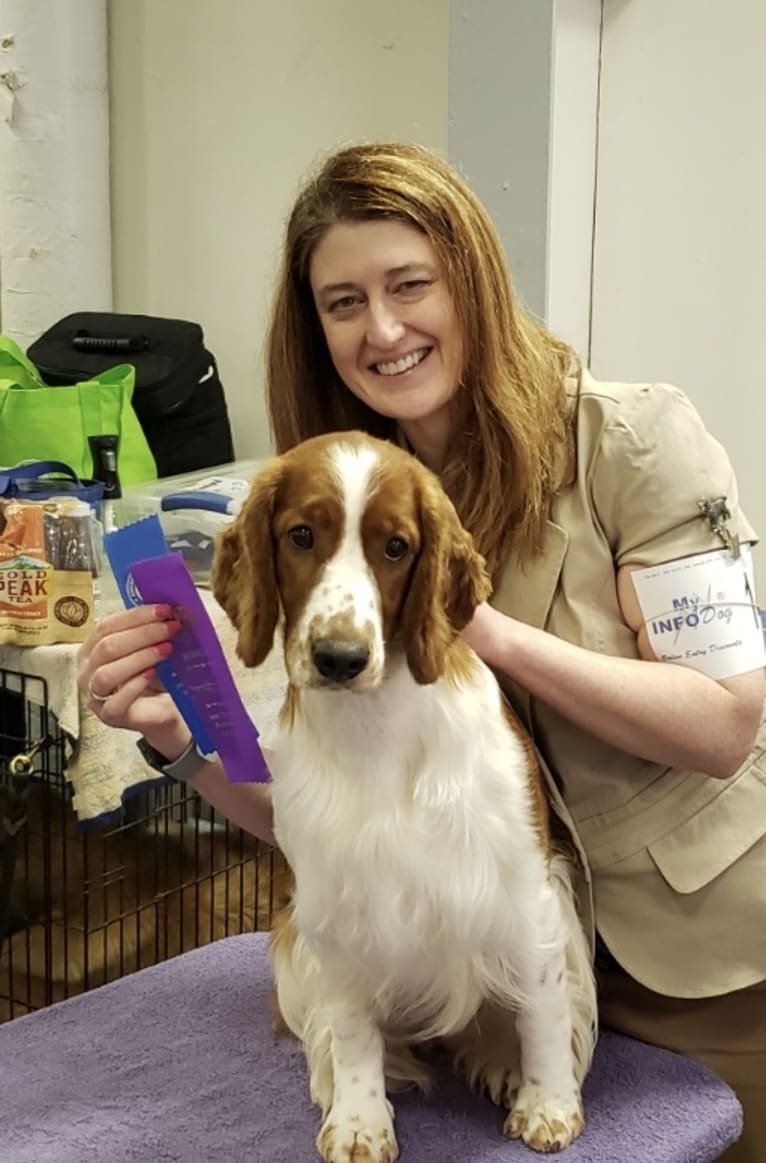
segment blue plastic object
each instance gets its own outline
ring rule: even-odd
[[[228,515],[234,515],[238,511],[239,503],[235,498],[223,494],[206,491],[184,490],[176,493],[168,494],[161,498],[161,510],[166,511],[172,511],[188,509],[201,510]]]

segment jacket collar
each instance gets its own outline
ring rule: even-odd
[[[503,570],[490,602],[493,606],[503,613],[526,624],[542,629],[546,625],[567,550],[569,536],[565,529],[549,520],[546,525],[541,552],[522,569],[511,560]],[[498,674],[500,683],[529,730],[532,730],[529,693],[522,686]]]
[[[491,604],[510,617],[540,628],[545,626],[554,596],[569,542],[569,536],[564,528],[548,520],[545,527],[542,550],[522,568],[511,561],[503,569],[491,600]]]

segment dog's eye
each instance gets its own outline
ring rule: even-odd
[[[291,529],[288,534],[291,544],[298,549],[303,550],[308,550],[312,548],[314,543],[313,534],[310,528],[304,524]]]
[[[407,542],[402,537],[393,537],[387,543],[385,550],[385,555],[388,560],[393,561],[399,561],[407,554],[409,547]]]

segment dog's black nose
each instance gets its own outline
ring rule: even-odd
[[[357,642],[343,639],[328,639],[317,640],[312,646],[312,658],[315,666],[323,677],[336,682],[344,682],[354,678],[364,670],[369,658],[369,651],[367,647]]]

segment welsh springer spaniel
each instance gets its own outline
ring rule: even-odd
[[[484,565],[436,478],[403,449],[354,432],[311,439],[269,462],[259,474],[239,515],[218,541],[212,588],[238,631],[238,653],[250,667],[262,663],[281,624],[289,685],[271,766],[275,834],[295,876],[292,896],[273,933],[272,954],[280,1014],[306,1050],[312,1097],[323,1113],[317,1146],[327,1163],[389,1163],[399,1157],[385,1079],[424,1081],[426,1071],[414,1052],[428,1041],[446,1045],[468,1079],[510,1110],[503,1130],[541,1152],[565,1148],[584,1128],[580,1086],[591,1062],[596,1026],[595,991],[587,943],[573,901],[570,861],[552,842],[543,783],[533,748],[505,702],[492,673],[458,636],[490,589]]]

